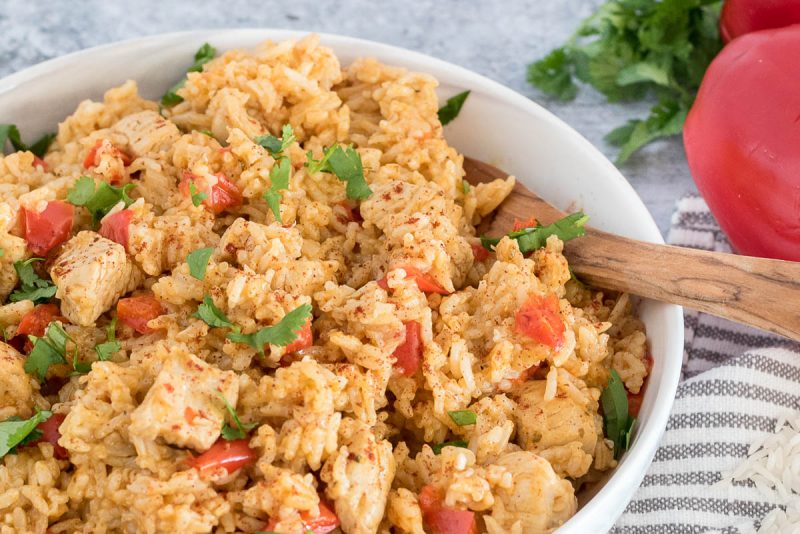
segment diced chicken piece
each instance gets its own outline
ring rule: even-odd
[[[61,312],[70,322],[82,326],[92,326],[98,317],[113,306],[122,295],[136,288],[141,278],[139,271],[130,260],[122,246],[91,231],[82,231],[68,241],[50,269],[50,274],[57,288],[56,298],[61,299]]]
[[[121,119],[112,127],[113,131],[124,134],[128,138],[127,153],[134,157],[139,157],[150,153],[164,151],[168,149],[181,135],[176,125],[163,117],[155,111],[146,110],[128,115]]]
[[[32,388],[30,379],[23,369],[24,357],[12,347],[6,343],[0,342],[0,419],[4,420],[12,416],[17,416],[25,418],[30,417],[32,410]]]
[[[170,354],[163,363],[160,371],[140,406],[132,413],[130,433],[137,452],[157,437],[161,437],[167,443],[181,447],[189,447],[198,451],[204,451],[210,448],[219,437],[226,411],[222,397],[235,407],[238,397],[239,384],[235,372],[223,371],[206,363],[188,352]]]
[[[549,533],[561,525],[575,513],[577,506],[574,490],[570,482],[557,476],[547,461],[534,453],[526,451],[520,451],[503,455],[494,464],[505,468],[512,473],[513,484],[511,488],[499,487],[495,489],[495,501],[491,517],[484,517],[489,534],[504,532],[518,532],[522,534],[539,534]]]
[[[341,439],[343,444],[336,453],[327,460],[321,472],[321,479],[327,483],[326,494],[334,503],[337,516],[341,522],[342,530],[350,534],[375,534],[383,517],[396,466],[391,444],[385,440],[377,440],[369,426],[359,420],[349,419],[342,422]]]
[[[533,451],[550,460],[554,468],[559,474],[576,478],[585,474],[591,464],[598,436],[594,414],[587,407],[580,404],[565,394],[559,392],[552,400],[544,401],[546,381],[536,380],[524,383],[515,393],[514,397],[517,402],[514,414],[520,445],[526,450]]]

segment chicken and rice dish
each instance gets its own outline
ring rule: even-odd
[[[333,52],[311,37],[218,54],[205,44],[183,81],[159,102],[141,98],[133,80],[107,91],[102,102],[85,101],[59,125],[56,136],[27,147],[14,126],[1,126],[10,147],[0,166],[0,533],[347,533],[519,534],[553,532],[577,511],[576,491],[614,466],[628,444],[648,370],[647,338],[627,296],[591,289],[570,275],[559,234],[533,221],[520,221],[513,234],[483,243],[475,228],[511,193],[514,177],[471,186],[464,181],[463,157],[445,141],[434,78],[363,58],[342,67]],[[532,249],[518,236],[546,236]]]

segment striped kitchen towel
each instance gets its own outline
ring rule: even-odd
[[[696,312],[687,310],[685,314],[685,343],[683,376],[661,445],[639,489],[612,531],[616,534],[747,533],[800,533],[800,345],[770,334]],[[679,200],[668,239],[671,244],[730,253],[730,246],[701,197],[689,196]]]

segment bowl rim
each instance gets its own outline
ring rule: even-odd
[[[637,238],[663,245],[664,240],[647,207],[630,184],[619,171],[600,151],[578,132],[540,104],[504,85],[469,69],[424,53],[365,39],[330,33],[273,28],[211,28],[195,30],[161,33],[107,43],[79,50],[32,65],[0,79],[0,97],[15,90],[17,86],[33,81],[58,69],[81,63],[92,56],[125,48],[165,43],[178,39],[213,42],[215,36],[238,42],[251,41],[298,39],[311,34],[320,35],[321,44],[334,48],[358,45],[364,48],[364,56],[374,56],[391,65],[393,58],[399,58],[398,63],[414,63],[413,70],[429,73],[441,81],[440,71],[466,81],[471,90],[480,89],[528,112],[569,137],[603,170],[604,178],[615,179],[634,203],[638,212],[631,215],[640,226]],[[603,524],[610,528],[623,511],[639,486],[656,452],[667,423],[680,377],[684,330],[683,310],[680,306],[663,304],[664,322],[676,324],[669,331],[671,341],[665,349],[665,360],[657,397],[653,400],[653,408],[645,424],[639,428],[633,445],[610,476],[607,483],[566,522],[558,530],[559,534],[576,534],[584,532],[587,526]],[[239,44],[234,47],[248,47],[252,45]]]

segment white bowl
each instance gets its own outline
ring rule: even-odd
[[[491,163],[512,174],[544,198],[562,208],[581,207],[591,218],[591,224],[610,232],[656,243],[664,242],[648,210],[626,180],[602,154],[574,130],[534,102],[493,81],[458,66],[422,54],[369,41],[334,35],[322,35],[322,43],[333,48],[344,65],[358,57],[372,56],[385,63],[431,74],[440,81],[439,95],[443,98],[469,88],[472,92],[458,118],[445,128],[446,137],[460,152]],[[100,99],[105,90],[134,78],[144,96],[157,99],[182,76],[199,46],[207,41],[221,50],[253,46],[265,39],[279,40],[302,37],[303,32],[279,30],[258,29],[174,33],[115,43],[82,51],[39,64],[0,80],[0,122],[19,124],[25,141],[51,130],[85,98]],[[639,485],[656,450],[667,421],[679,378],[683,346],[683,315],[680,307],[647,301],[640,306],[640,315],[646,324],[654,365],[640,414],[639,424],[632,446],[618,466],[571,520],[559,529],[559,534],[597,533],[607,531],[622,512]]]

